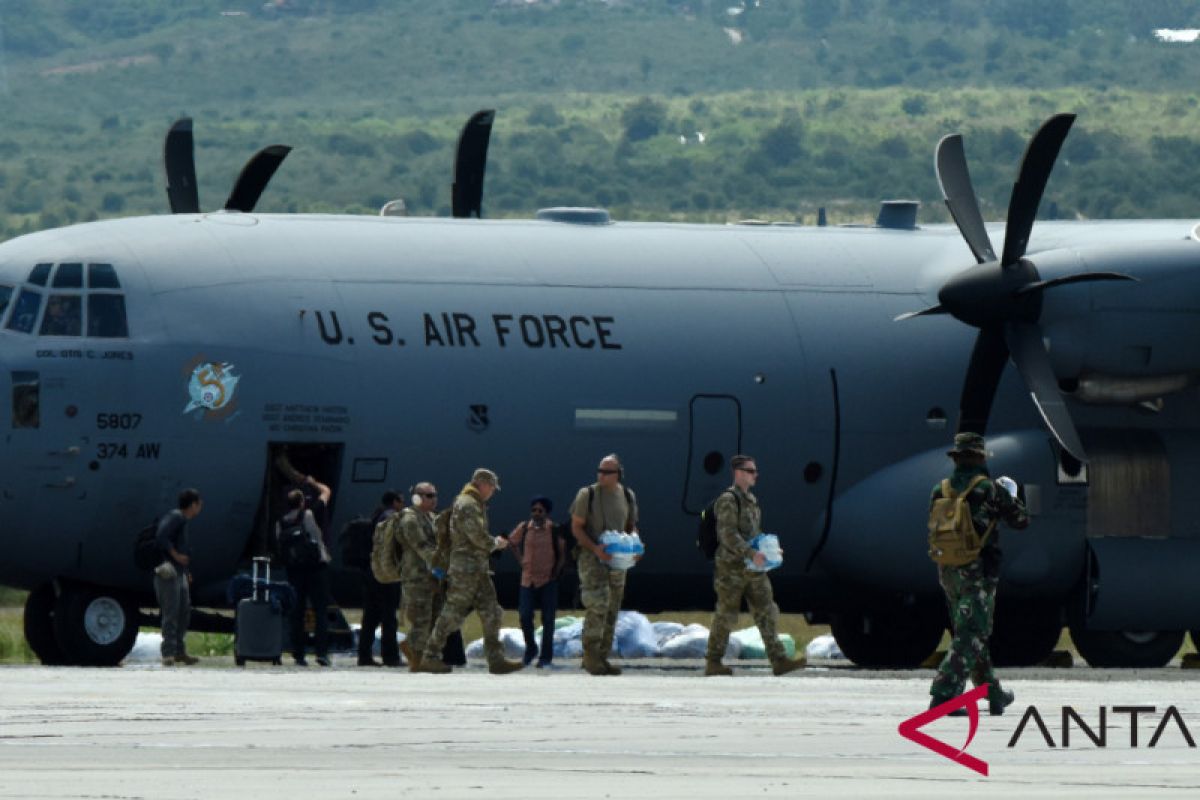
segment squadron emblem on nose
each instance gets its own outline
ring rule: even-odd
[[[198,409],[209,411],[219,411],[227,407],[232,401],[240,376],[234,375],[235,366],[227,362],[219,363],[206,362],[197,365],[191,373],[188,386],[190,401],[182,413],[186,414]]]

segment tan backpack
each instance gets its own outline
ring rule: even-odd
[[[983,546],[997,523],[993,520],[982,536],[976,531],[972,518],[968,496],[987,476],[980,475],[973,478],[962,494],[956,494],[951,487],[949,479],[942,480],[941,496],[933,501],[929,516],[928,525],[929,557],[940,566],[963,566],[977,559]]]
[[[389,584],[401,581],[401,550],[398,539],[401,514],[393,514],[376,525],[374,532],[370,560],[372,574],[379,583]]]

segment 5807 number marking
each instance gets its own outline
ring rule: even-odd
[[[98,413],[96,417],[97,428],[101,430],[133,430],[138,428],[142,419],[142,414],[138,413]]]

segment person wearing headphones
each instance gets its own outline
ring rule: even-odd
[[[637,530],[638,510],[635,494],[623,484],[624,474],[620,459],[615,453],[601,459],[597,469],[597,482],[579,489],[571,508],[572,532],[578,545],[577,562],[582,600],[585,610],[582,638],[583,652],[583,667],[590,675],[620,675],[622,670],[608,662],[625,585],[625,571],[606,567],[612,559],[599,542],[601,535],[610,530],[632,533]]]
[[[438,499],[437,488],[430,482],[421,482],[414,487],[410,507],[401,512],[399,534],[402,546],[401,581],[403,587],[402,616],[410,626],[407,636],[410,670],[416,673],[437,612],[437,575],[441,570],[435,568],[436,535],[434,527],[434,520]]]

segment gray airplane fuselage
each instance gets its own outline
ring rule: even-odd
[[[976,331],[947,315],[895,323],[896,315],[935,302],[938,286],[973,262],[953,226],[913,230],[647,224],[581,225],[551,222],[220,213],[102,221],[25,236],[0,245],[0,284],[49,295],[89,295],[84,288],[29,287],[35,264],[112,264],[128,311],[128,337],[57,336],[0,329],[0,363],[14,385],[37,387],[38,420],[6,431],[0,479],[0,582],[30,588],[56,578],[145,593],[150,581],[130,560],[133,536],[190,485],[203,492],[205,510],[190,526],[197,591],[203,603],[220,604],[227,581],[263,534],[272,445],[333,445],[333,530],[374,507],[383,489],[432,480],[446,505],[478,465],[498,471],[503,490],[490,505],[491,528],[504,532],[525,516],[532,495],[549,495],[560,520],[605,453],[618,452],[639,502],[646,559],[628,577],[630,605],[679,608],[711,606],[711,567],[695,549],[696,514],[731,480],[727,459],[738,450],[757,457],[765,530],[779,534],[787,555],[773,582],[784,610],[834,609],[865,595],[937,595],[937,573],[926,555],[925,518],[929,488],[949,470],[945,456]],[[1184,381],[1155,414],[1127,404],[1068,402],[1093,457],[1090,482],[1064,476],[1058,455],[1014,369],[1005,370],[988,426],[991,468],[1024,482],[1035,517],[1028,533],[1003,533],[1007,593],[1065,599],[1085,572],[1089,541],[1124,535],[1185,541],[1200,538],[1188,488],[1200,482],[1200,399],[1189,378],[1200,370],[1200,248],[1187,221],[1127,223],[1039,223],[1029,251],[1054,252],[1038,268],[1086,269],[1093,254],[1130,254],[1122,269],[1140,282],[1067,285],[1045,293],[1044,329],[1057,376],[1141,380],[1164,376]],[[1148,452],[1170,481],[1135,484],[1126,465]],[[1111,530],[1114,519],[1132,519],[1155,530]],[[1148,501],[1162,506],[1148,518],[1128,506]]]

